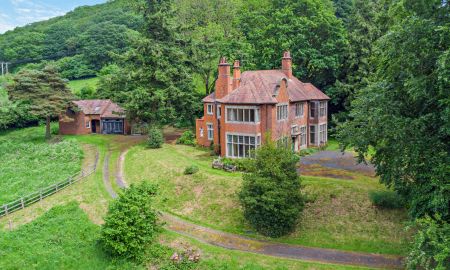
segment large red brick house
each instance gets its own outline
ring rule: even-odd
[[[69,106],[64,114],[60,115],[59,120],[59,133],[62,135],[76,135],[97,133],[100,134],[130,134],[130,126],[126,118],[124,109],[115,103],[108,99],[109,100],[83,100],[73,101],[71,106]]]
[[[286,143],[290,140],[293,150],[297,151],[310,147],[316,147],[327,143],[327,108],[329,97],[310,83],[304,83],[292,75],[292,60],[289,52],[284,52],[282,60],[282,68],[278,70],[268,70],[246,71],[241,74],[239,61],[234,62],[232,77],[230,72],[231,66],[227,63],[225,58],[221,58],[218,68],[218,76],[214,92],[203,99],[204,107],[204,116],[196,121],[196,136],[198,144],[209,147],[212,142],[216,146],[220,146],[220,155],[232,158],[249,157],[249,150],[256,148],[264,141],[266,134],[271,134],[272,140]]]

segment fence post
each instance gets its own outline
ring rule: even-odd
[[[55,192],[59,191],[58,190],[58,183],[55,184],[56,191]]]
[[[21,201],[21,205],[23,210],[25,206],[24,205],[24,201],[22,196]]]
[[[40,194],[40,201],[42,201],[43,197],[42,193],[42,189],[40,189],[39,194],[40,192],[39,196]]]
[[[5,216],[8,215],[8,206],[6,203],[4,206],[5,212]]]

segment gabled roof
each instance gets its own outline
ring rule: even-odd
[[[212,102],[217,101],[221,103],[246,104],[273,104],[277,103],[276,94],[282,80],[287,80],[287,89],[290,101],[293,102],[311,100],[329,100],[330,98],[312,84],[308,83],[304,83],[294,77],[288,78],[282,70],[259,70],[257,71],[247,71],[242,74],[240,86],[221,99],[215,100],[215,96],[214,93],[203,99],[204,102]]]
[[[125,113],[124,109],[115,103],[108,99],[106,100],[84,100],[72,101],[84,114],[89,115],[99,115],[102,117],[110,117],[115,118],[119,117],[123,118]]]

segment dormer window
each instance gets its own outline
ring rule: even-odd
[[[207,104],[207,114],[212,115],[213,115],[213,105],[211,104]]]

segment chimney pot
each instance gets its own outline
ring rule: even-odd
[[[282,70],[288,78],[291,78],[292,76],[292,59],[289,51],[285,51],[283,54],[282,63]]]
[[[240,86],[241,78],[240,66],[240,62],[239,60],[235,60],[233,67],[233,83],[232,90],[234,90]]]

